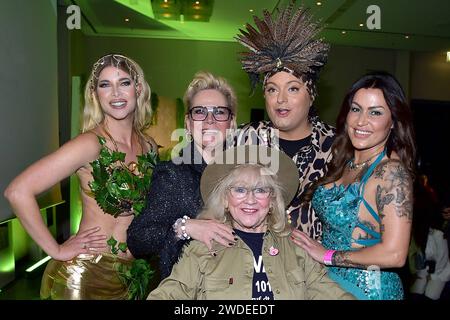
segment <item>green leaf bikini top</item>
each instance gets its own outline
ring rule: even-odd
[[[158,160],[158,154],[153,150],[141,155],[137,156],[138,163],[133,161],[126,165],[125,160],[125,153],[119,152],[116,145],[116,152],[107,147],[105,138],[97,135],[101,148],[99,158],[91,162],[93,179],[88,184],[97,203],[103,211],[116,217],[120,215],[139,215],[145,206],[145,198],[150,186],[153,170]]]

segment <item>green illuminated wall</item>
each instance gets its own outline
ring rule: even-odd
[[[8,223],[4,223],[0,225],[1,246],[0,249],[0,286],[11,279],[15,268],[15,264],[13,248],[10,244],[12,243],[13,237],[13,232],[12,225],[9,221]]]
[[[0,38],[4,47],[0,51],[0,60],[4,62],[0,76],[3,84],[0,88],[0,94],[2,98],[2,116],[0,120],[0,144],[6,152],[2,152],[2,167],[0,171],[0,218],[2,234],[6,233],[7,239],[0,248],[0,287],[13,280],[18,267],[17,260],[39,252],[32,250],[34,245],[17,220],[3,195],[5,188],[13,178],[33,162],[54,150],[58,147],[58,99],[57,56],[57,25],[56,0],[47,0],[35,1],[23,0],[7,1],[0,1]],[[59,192],[59,185],[54,189]]]
[[[74,234],[78,231],[79,225],[81,219],[82,211],[82,205],[80,195],[79,179],[76,175],[72,175],[70,179],[70,233]],[[71,138],[72,138],[78,135],[80,131],[80,111],[81,97],[80,84],[81,80],[80,77],[72,77],[72,93],[71,106],[72,104],[71,113]]]

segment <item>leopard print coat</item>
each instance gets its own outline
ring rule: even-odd
[[[327,165],[331,160],[331,146],[335,136],[335,131],[334,127],[330,126],[319,120],[318,116],[313,116],[308,119],[312,125],[311,143],[303,147],[294,155],[293,160],[296,164],[299,171],[299,189],[296,196],[287,210],[288,219],[293,227],[309,234],[311,238],[320,240],[322,232],[322,226],[315,213],[310,203],[301,205],[301,196],[306,189],[310,187],[313,182],[322,177],[326,173]],[[278,142],[278,130],[275,129],[270,121],[260,121],[242,125],[237,131],[234,141],[235,145],[255,144],[268,146],[280,150],[280,146]]]

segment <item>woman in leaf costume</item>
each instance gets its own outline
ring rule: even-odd
[[[99,59],[94,65],[85,89],[85,102],[82,133],[51,154],[33,164],[11,182],[5,194],[21,223],[34,240],[52,259],[48,264],[43,277],[41,288],[41,299],[117,299],[138,298],[144,294],[152,272],[146,263],[134,260],[126,245],[126,231],[133,218],[142,210],[146,192],[150,184],[151,175],[157,156],[155,142],[143,132],[151,116],[150,89],[142,70],[133,60],[119,54],[109,54]],[[36,200],[36,196],[75,172],[80,180],[83,212],[78,232],[61,244],[57,243],[42,220]],[[135,275],[140,275],[143,279],[136,279]]]

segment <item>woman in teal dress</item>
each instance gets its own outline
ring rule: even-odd
[[[321,243],[311,239],[305,234],[297,230],[292,233],[291,240],[304,249],[316,260],[328,266],[328,273],[330,277],[359,299],[382,300],[392,300],[403,299],[403,290],[401,281],[397,273],[389,269],[402,267],[407,257],[412,219],[412,181],[414,173],[415,149],[412,116],[403,91],[399,83],[392,75],[382,72],[376,72],[364,76],[355,82],[345,98],[337,119],[337,135],[333,148],[333,157],[327,176],[316,182],[310,193],[305,195],[304,201],[312,201],[313,208],[323,223],[323,235]]]

